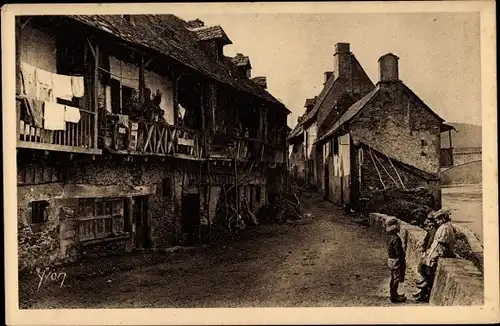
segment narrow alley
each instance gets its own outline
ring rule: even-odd
[[[241,240],[226,246],[197,248],[164,254],[156,263],[126,271],[118,271],[104,276],[81,278],[68,270],[64,286],[54,283],[46,282],[27,299],[21,299],[21,307],[36,309],[51,308],[71,308],[208,307],[254,307],[279,306],[283,307],[314,306],[382,306],[390,304],[387,297],[388,272],[386,266],[386,248],[385,240],[330,203],[314,194],[303,201],[304,210],[312,212],[312,222],[300,225],[281,225],[269,224],[246,230]],[[39,276],[33,275],[34,283],[38,283]],[[409,289],[402,288],[410,298]],[[412,284],[410,276],[407,283]]]

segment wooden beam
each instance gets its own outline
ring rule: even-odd
[[[144,54],[141,54],[141,61],[139,69],[139,95],[140,103],[143,104],[145,103],[145,71]],[[152,60],[148,61],[149,62]]]
[[[99,44],[97,43],[96,42],[95,51],[94,69],[93,74],[93,106],[95,114],[94,117],[94,148],[98,149],[98,118],[99,114],[98,103],[98,79],[99,57]]]
[[[17,147],[20,148],[40,150],[56,151],[63,152],[69,152],[80,153],[100,155],[102,154],[102,150],[98,149],[79,147],[73,146],[68,146],[52,144],[44,143],[39,143],[17,140]]]

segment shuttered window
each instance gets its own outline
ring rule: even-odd
[[[79,237],[80,241],[87,241],[101,239],[121,235],[125,233],[124,218],[125,198],[100,198],[98,199],[80,199],[78,205]]]

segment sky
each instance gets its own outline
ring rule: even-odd
[[[351,50],[375,84],[379,78],[378,57],[390,52],[398,55],[400,79],[440,116],[448,122],[461,122],[481,124],[480,18],[478,13],[417,13],[329,14],[213,14],[191,16],[184,14],[178,16],[188,20],[199,18],[207,25],[221,25],[233,44],[224,47],[224,55],[233,56],[239,52],[250,57],[252,68],[252,77],[267,76],[268,91],[281,100],[292,112],[288,118],[288,125],[293,128],[299,116],[303,113],[305,100],[319,94],[322,88],[324,72],[333,70],[333,45],[338,42],[350,43]]]

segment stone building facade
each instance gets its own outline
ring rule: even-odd
[[[379,58],[380,78],[375,89],[347,109],[336,121],[333,125],[317,142],[317,146],[322,146],[325,164],[324,192],[327,198],[342,206],[356,207],[360,198],[369,198],[374,191],[391,187],[407,188],[424,187],[429,189],[433,196],[436,209],[441,206],[441,191],[439,175],[441,164],[441,134],[451,128],[434,112],[408,87],[399,78],[398,57],[389,53]]]

